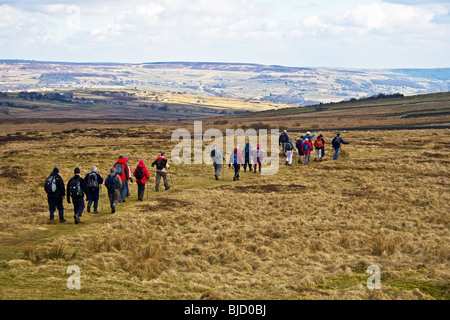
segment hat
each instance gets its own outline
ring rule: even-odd
[[[311,135],[311,132],[309,131],[308,130],[307,135]]]
[[[58,174],[59,173],[59,169],[55,167],[53,170],[54,175],[55,174]]]
[[[286,133],[288,131],[286,130],[282,131]]]
[[[165,155],[165,152],[162,152],[160,153],[162,157],[163,156]]]
[[[80,172],[80,170],[78,167],[74,169],[74,173],[77,174],[81,173]]]
[[[338,131],[336,135],[339,136],[340,134]]]
[[[305,136],[301,135],[300,139],[303,139],[304,137]]]
[[[96,166],[92,166],[91,169],[92,173],[93,172],[97,171],[97,167]]]
[[[127,162],[128,160],[128,158],[124,158],[124,161]]]
[[[123,159],[124,158],[121,154],[121,156],[119,156],[119,159]]]
[[[318,138],[322,138],[323,136],[321,133],[318,137]]]
[[[260,149],[260,145],[257,145],[257,149]]]
[[[141,160],[140,159],[139,164],[144,164],[144,162],[145,161]]]

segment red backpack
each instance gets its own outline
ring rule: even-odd
[[[323,141],[321,139],[317,139],[314,144],[314,146],[318,149],[324,148],[323,147]]]

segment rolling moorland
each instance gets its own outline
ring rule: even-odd
[[[137,201],[137,184],[131,184],[131,197],[112,215],[109,210],[103,186],[98,215],[84,212],[80,226],[73,223],[72,206],[65,203],[66,224],[50,223],[43,183],[55,165],[66,183],[73,175],[73,168],[80,167],[84,176],[94,164],[104,177],[119,155],[128,156],[132,170],[142,158],[148,167],[162,149],[169,152],[179,141],[171,141],[171,134],[177,127],[192,131],[193,119],[179,118],[173,121],[98,118],[81,121],[59,118],[54,108],[46,117],[14,117],[13,106],[3,106],[11,113],[2,115],[0,131],[0,151],[2,160],[0,186],[0,299],[359,299],[449,299],[449,272],[450,250],[449,217],[450,93],[434,94],[289,108],[242,114],[227,114],[201,118],[204,129],[217,128],[224,132],[227,128],[285,129],[296,138],[307,130],[325,135],[326,151],[324,161],[286,166],[281,156],[279,173],[270,177],[242,171],[240,181],[232,182],[232,171],[227,167],[218,181],[214,179],[212,165],[172,164],[169,178],[172,188],[167,191],[154,192],[154,167],[144,202]],[[381,290],[368,290],[366,268],[376,264],[381,270]],[[78,265],[81,271],[81,290],[69,290],[66,285],[69,265]],[[330,143],[337,129],[349,144],[344,146],[338,161],[331,161],[332,149]]]
[[[391,94],[399,92],[405,95],[411,95],[450,91],[450,68],[428,69],[350,69],[328,68],[306,68],[237,63],[173,62],[144,63],[140,64],[42,62],[38,61],[10,60],[0,60],[0,91],[11,91],[54,89],[94,89],[119,90],[134,89],[154,91],[166,91],[179,94],[183,93],[209,97],[222,97],[279,104],[310,105],[322,103],[337,102],[354,98],[370,97],[380,93]]]

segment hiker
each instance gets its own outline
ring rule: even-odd
[[[222,151],[219,149],[219,145],[220,144],[216,143],[214,148],[211,151],[211,152],[210,156],[213,162],[215,175],[214,173],[214,175],[216,180],[218,180],[218,177],[222,168],[223,161],[224,159]]]
[[[155,190],[158,191],[161,178],[162,177],[164,182],[165,190],[169,190],[170,188],[167,178],[167,171],[169,168],[169,166],[165,157],[165,152],[161,152],[157,159],[151,164],[152,167],[156,166],[156,179]]]
[[[304,140],[302,147],[302,152],[303,152],[305,156],[305,160],[304,165],[306,165],[309,163],[310,153],[313,148],[311,141],[310,142],[309,138],[305,137]]]
[[[110,173],[105,180],[105,186],[107,187],[108,193],[108,197],[110,202],[111,214],[115,213],[115,210],[121,196],[120,191],[122,187],[122,181],[120,177],[116,172],[115,168],[114,167],[110,169]]]
[[[65,186],[63,180],[59,174],[59,169],[55,167],[50,175],[47,179],[44,185],[44,189],[47,194],[48,203],[49,207],[50,221],[54,221],[54,214],[57,207],[59,216],[59,222],[62,223],[67,221],[64,218],[64,213],[63,200],[65,196]]]
[[[94,204],[94,214],[98,214],[98,203],[99,199],[100,185],[103,184],[103,179],[97,171],[97,167],[96,166],[92,166],[91,168],[91,172],[86,175],[84,179],[87,187],[88,192],[87,195],[87,212],[90,213],[90,208],[92,204],[93,202]]]
[[[118,160],[114,165],[115,171],[119,176],[122,181],[120,192],[119,203],[124,201],[125,203],[128,192],[128,180],[130,176],[129,170],[125,158],[121,155]]]
[[[244,162],[243,169],[244,167],[244,172],[246,172],[247,164],[249,167],[249,172],[253,171],[252,170],[251,155],[252,150],[251,149],[250,142],[248,142],[245,147],[244,150]]]
[[[312,139],[314,138],[316,134],[311,135],[311,133],[309,130],[304,137],[304,138],[308,138],[311,143],[312,143]]]
[[[125,164],[127,167],[128,176],[127,177],[127,181],[130,181],[132,184],[133,182],[131,175],[131,171],[130,168],[128,164],[128,158],[124,158],[125,162]],[[126,187],[127,193],[126,197],[129,197],[130,195],[129,188],[129,184],[127,183]]]
[[[295,148],[294,148],[292,140],[292,138],[290,138],[288,142],[287,142],[285,146],[286,154],[287,158],[286,159],[286,165],[287,165],[291,166],[292,162],[293,153]]]
[[[299,155],[298,159],[298,163],[302,163],[303,159],[302,158],[304,154],[302,148],[303,143],[304,139],[304,138],[303,134],[298,141],[297,139],[296,146]]]
[[[323,156],[322,154],[322,150],[324,146],[324,140],[322,139],[322,135],[319,135],[317,139],[316,139],[314,143],[315,153],[315,161],[322,161]]]
[[[81,178],[80,174],[80,170],[78,167],[74,169],[74,176],[67,184],[67,201],[70,205],[72,199],[74,207],[74,214],[75,224],[81,223],[80,218],[81,217],[85,207],[84,197],[88,192],[85,181]]]
[[[264,158],[263,153],[260,148],[260,145],[257,145],[257,149],[255,150],[253,150],[253,160],[254,166],[253,164],[254,169],[254,173],[256,173],[257,167],[259,164],[259,171],[261,174],[261,169],[263,161]]]
[[[283,146],[282,147],[282,155],[285,156],[286,156],[285,147],[286,144],[289,140],[289,138],[287,134],[287,130],[284,130],[282,134],[280,135],[279,140],[279,145]]]
[[[233,152],[230,156],[230,161],[228,166],[231,167],[231,164],[233,164],[235,172],[233,177],[233,181],[238,180],[239,180],[239,176],[240,166],[243,162],[242,154],[241,153],[238,146],[236,146]]]
[[[143,160],[140,160],[139,163],[135,169],[132,175],[136,177],[136,182],[138,186],[138,200],[142,202],[144,194],[147,180],[148,179],[150,178],[149,172],[145,166]]]
[[[339,131],[334,139],[333,137],[332,144],[333,148],[335,149],[335,153],[333,159],[333,160],[337,160],[338,156],[338,151],[339,153],[341,143],[344,144],[349,144],[349,142],[345,142],[340,136],[340,135]]]
[[[324,157],[325,153],[325,139],[324,141],[323,136],[321,133],[318,137],[318,140],[319,138],[322,142],[321,155],[321,161]]]

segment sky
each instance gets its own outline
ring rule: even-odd
[[[253,63],[296,67],[379,68],[431,68],[450,67],[450,0],[358,0],[299,0],[156,0],[152,1],[124,0],[39,1],[27,0],[0,1],[0,59],[16,59],[70,62],[110,62],[133,63],[177,61]]]

